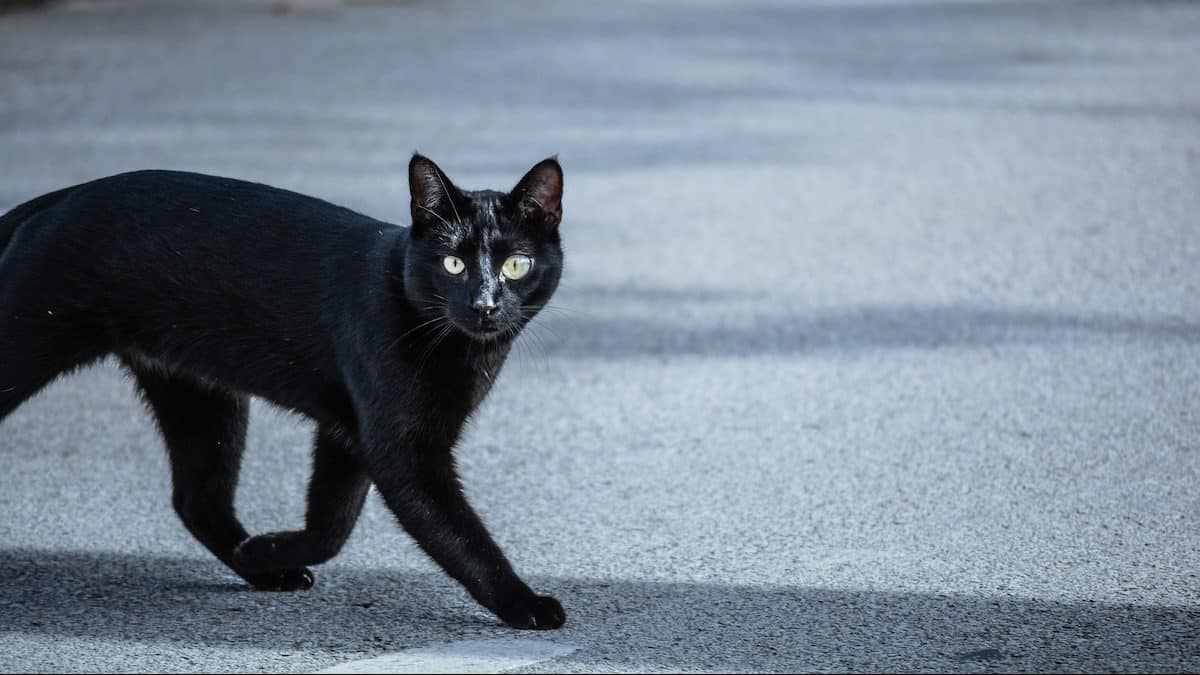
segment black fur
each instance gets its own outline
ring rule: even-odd
[[[566,618],[556,599],[537,595],[517,576],[462,494],[451,454],[467,419],[488,392],[518,332],[548,301],[560,277],[561,168],[553,158],[537,164],[510,193],[459,190],[433,162],[416,154],[409,166],[413,227],[397,227],[304,195],[253,183],[189,173],[150,170],[118,175],[54,192],[17,207],[0,218],[0,419],[58,375],[113,353],[131,370],[162,431],[172,463],[174,507],[190,532],[223,562],[258,589],[295,590],[313,585],[308,567],[333,558],[350,534],[372,482],[400,522],[426,552],[483,605],[515,628],[558,628]],[[257,395],[316,419],[315,457],[305,530],[249,536],[235,516],[233,500],[246,429],[248,395]],[[514,251],[533,257],[532,270],[516,281],[499,273],[506,258]],[[450,253],[465,263],[465,271],[453,276],[443,262]]]

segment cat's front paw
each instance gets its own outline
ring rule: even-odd
[[[284,565],[278,564],[277,537],[271,534],[266,534],[249,537],[240,543],[233,552],[233,567],[244,575],[277,570]]]
[[[304,567],[286,567],[278,560],[277,537],[269,534],[250,537],[237,546],[233,554],[233,568],[258,591],[286,591],[307,590],[314,585],[314,577],[311,571]]]
[[[500,608],[497,613],[501,619],[511,627],[519,629],[547,630],[561,628],[565,622],[565,613],[561,605],[555,598],[548,596],[539,596],[531,594],[521,599],[508,603]]]
[[[255,590],[262,591],[289,592],[289,591],[306,590],[312,587],[314,583],[314,577],[311,571],[305,568],[281,570],[245,575],[242,576]]]

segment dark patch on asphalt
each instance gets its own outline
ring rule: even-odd
[[[1005,658],[1005,655],[999,650],[992,648],[986,648],[962,653],[955,656],[955,659],[961,661],[991,661]]]

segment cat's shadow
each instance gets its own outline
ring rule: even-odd
[[[772,670],[781,667],[845,670],[886,663],[898,670],[988,668],[1030,670],[1194,669],[1200,662],[1200,612],[1195,607],[1153,606],[912,593],[690,582],[632,581],[533,577],[536,586],[562,597],[571,617],[567,627],[552,638],[581,646],[587,659],[610,669]],[[195,647],[309,652],[332,661],[469,637],[513,635],[442,575],[432,572],[336,567],[318,568],[318,587],[306,593],[255,593],[224,573],[210,560],[121,553],[94,553],[15,549],[0,552],[0,635],[26,635]]]

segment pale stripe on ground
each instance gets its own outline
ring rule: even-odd
[[[327,674],[402,673],[498,673],[566,655],[574,651],[576,647],[543,640],[526,638],[508,638],[504,639],[471,640],[412,649],[363,660],[344,663],[318,672]]]

